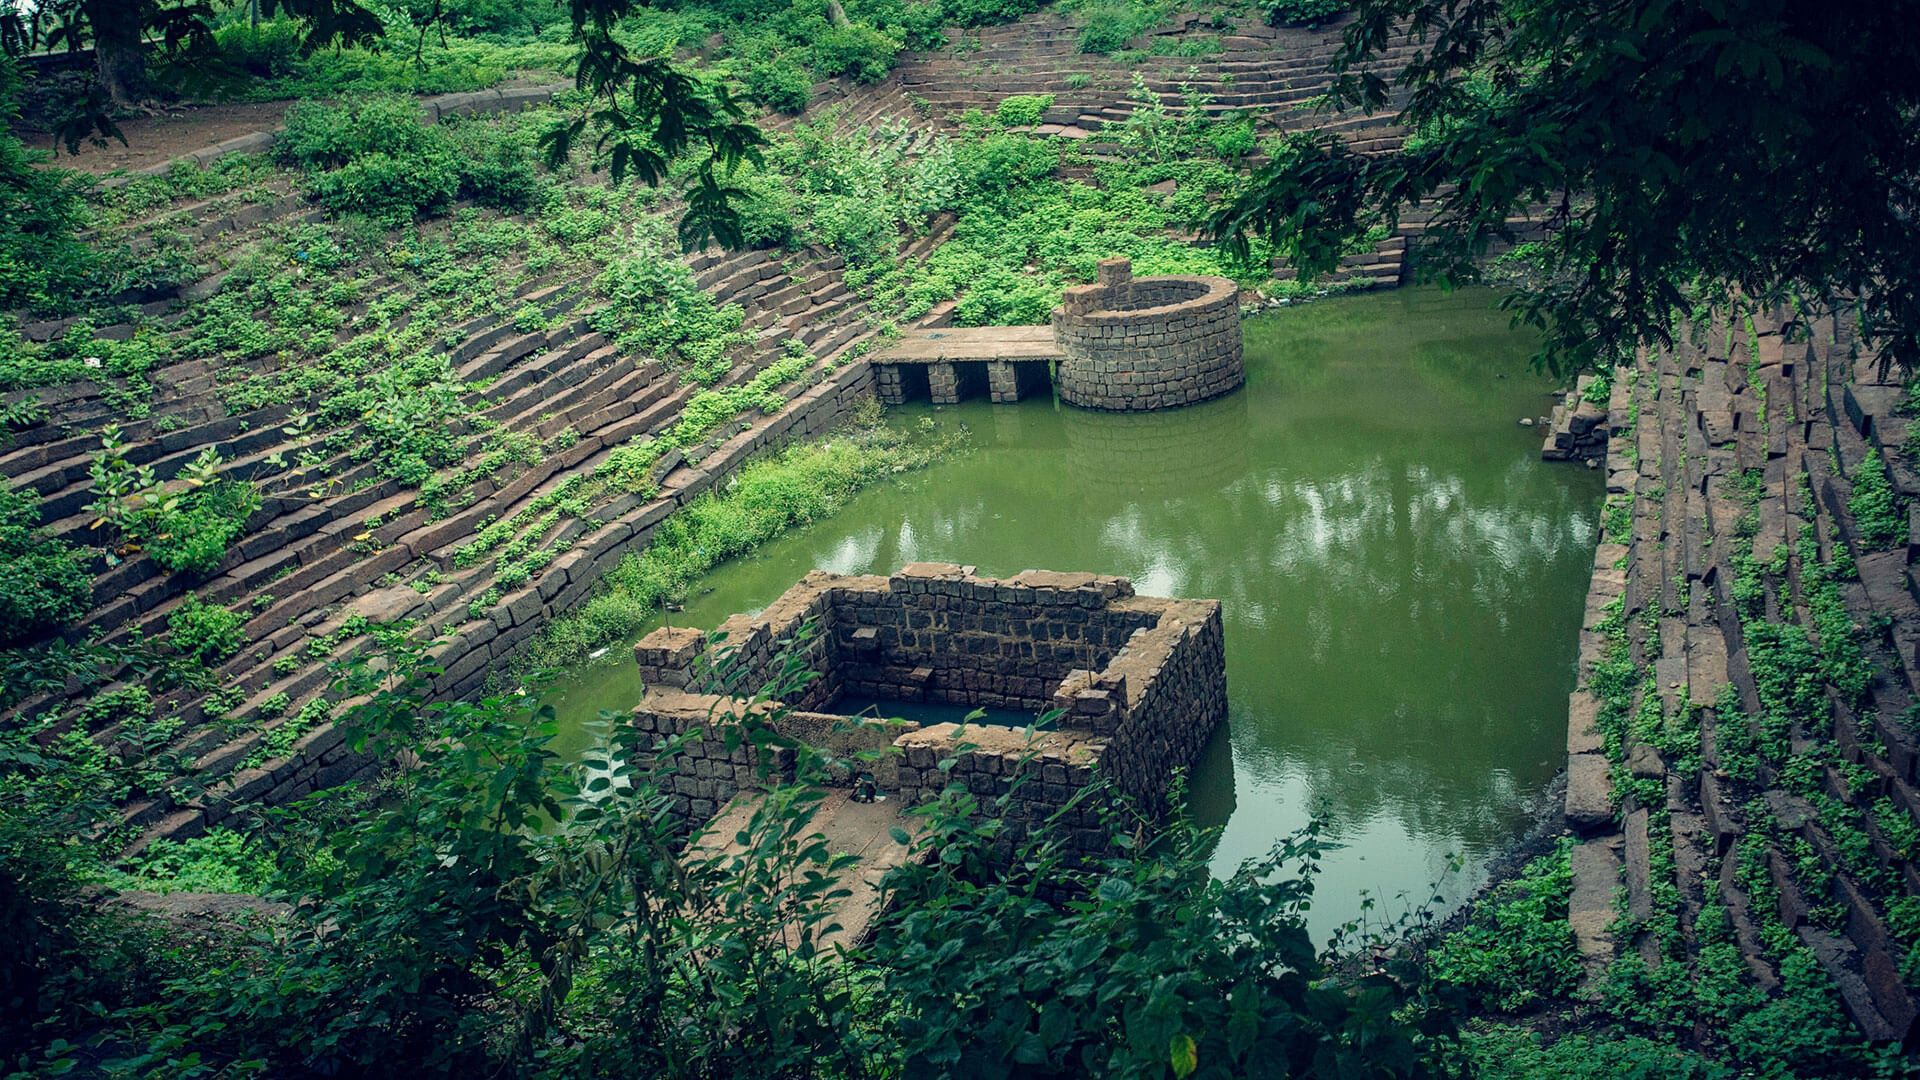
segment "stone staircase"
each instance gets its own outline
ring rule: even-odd
[[[1772,995],[1783,985],[1781,942],[1818,962],[1837,1002],[1870,1041],[1907,1042],[1916,1032],[1914,905],[1920,901],[1920,739],[1908,719],[1920,685],[1920,592],[1910,572],[1920,533],[1904,516],[1896,538],[1867,538],[1849,498],[1878,457],[1896,494],[1911,507],[1920,492],[1898,386],[1884,379],[1873,356],[1860,354],[1846,319],[1801,320],[1779,311],[1691,328],[1674,347],[1644,351],[1616,380],[1610,411],[1608,534],[1598,549],[1581,648],[1581,686],[1570,706],[1568,819],[1584,836],[1573,854],[1572,920],[1593,995],[1622,961],[1657,969],[1676,964],[1703,995],[1726,973],[1714,960],[1736,949],[1745,979]],[[1870,665],[1870,676],[1846,676],[1853,662]]]
[[[152,372],[151,414],[122,424],[131,462],[168,481],[206,446],[221,452],[223,477],[256,482],[265,500],[225,559],[206,575],[168,574],[143,553],[98,570],[94,609],[75,630],[118,643],[161,635],[186,593],[248,614],[247,647],[215,673],[244,696],[212,706],[198,690],[174,689],[156,701],[156,713],[178,715],[183,733],[167,750],[214,788],[185,806],[157,792],[131,802],[124,819],[147,839],[191,834],[251,800],[283,801],[371,767],[345,749],[334,725],[301,718],[304,705],[328,693],[329,664],[361,648],[368,621],[412,620],[417,640],[442,639],[436,692],[469,694],[555,613],[570,608],[625,551],[643,546],[654,525],[759,449],[830,427],[872,383],[864,364],[848,364],[877,333],[864,302],[846,287],[839,259],[823,251],[730,253],[711,248],[686,260],[702,290],[742,307],[753,341],[717,386],[742,385],[783,355],[791,338],[822,362],[789,391],[795,403],[777,417],[730,421],[701,446],[669,453],[656,467],[654,491],[598,490],[589,504],[544,525],[542,516],[625,443],[672,428],[698,387],[654,359],[624,354],[593,329],[592,267],[536,274],[510,262],[494,277],[513,283],[496,305],[435,340],[471,407],[458,464],[440,472],[463,474],[450,503],[437,506],[342,448],[296,471],[272,466],[325,444],[326,431],[288,435],[299,401],[229,412],[223,393],[239,382],[272,378],[301,361],[285,351],[241,361],[184,360]],[[39,397],[50,414],[0,451],[0,471],[15,488],[38,492],[50,531],[81,544],[94,543],[90,467],[102,444],[98,427],[122,415],[125,387],[103,380],[10,395]],[[421,283],[395,270],[366,283],[330,339],[336,346],[371,328],[404,329]],[[278,225],[318,220],[303,201],[254,196],[257,220],[213,222],[200,231],[206,265],[219,265]],[[527,523],[513,531],[549,558],[516,588],[498,588],[496,559],[461,557],[480,529],[517,518]],[[183,297],[213,295],[221,287],[218,273],[95,333],[106,341],[153,333],[191,344],[197,331],[180,309]],[[79,698],[52,695],[23,703],[20,715],[55,717],[44,738],[90,723]],[[952,227],[950,217],[905,247],[911,257],[924,257]],[[509,433],[539,450],[485,467]],[[113,720],[90,731],[111,746],[125,731]],[[521,333],[514,323],[531,308],[546,328]],[[163,209],[156,218],[211,210],[190,204]],[[37,337],[58,336],[66,323],[30,327]],[[136,234],[151,218],[124,227]]]

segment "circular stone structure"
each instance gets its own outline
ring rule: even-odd
[[[1106,259],[1099,262],[1096,283],[1066,289],[1062,306],[1053,311],[1053,335],[1062,355],[1055,384],[1060,398],[1075,406],[1112,411],[1141,411],[1177,407],[1213,398],[1241,386],[1245,380],[1237,284],[1225,278],[1197,276],[1132,277],[1129,259]]]

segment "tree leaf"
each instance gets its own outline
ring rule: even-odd
[[[1183,1080],[1197,1070],[1198,1065],[1196,1044],[1190,1035],[1182,1033],[1174,1036],[1170,1042],[1170,1063],[1177,1080]]]

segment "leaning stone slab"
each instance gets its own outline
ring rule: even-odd
[[[1579,832],[1592,832],[1609,826],[1613,819],[1612,793],[1606,757],[1598,752],[1569,754],[1566,811],[1569,825]]]

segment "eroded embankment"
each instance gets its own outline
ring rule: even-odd
[[[1610,406],[1609,501],[1582,633],[1581,688],[1570,700],[1568,818],[1581,837],[1573,849],[1570,918],[1584,966],[1584,997],[1645,1005],[1638,1020],[1739,1059],[1766,1051],[1799,1069],[1846,1042],[1823,1018],[1842,1011],[1868,1040],[1906,1042],[1915,1031],[1920,935],[1920,742],[1914,730],[1920,614],[1910,563],[1920,548],[1907,511],[1920,487],[1902,407],[1906,394],[1856,342],[1849,321],[1769,311],[1693,325],[1673,348],[1647,350],[1616,376]],[[1760,1048],[1745,1017],[1799,1017]]]

